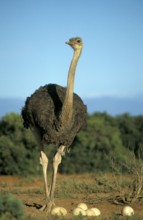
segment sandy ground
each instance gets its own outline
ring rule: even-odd
[[[95,207],[99,208],[101,212],[103,217],[109,217],[113,215],[120,215],[123,205],[117,205],[110,202],[106,200],[100,201],[96,201],[96,193],[89,190],[91,189],[87,189],[87,193],[82,193],[82,189],[77,192],[73,190],[73,186],[70,193],[68,193],[68,187],[66,190],[66,183],[73,181],[79,184],[86,183],[86,184],[95,182],[95,178],[90,175],[86,175],[82,174],[83,175],[58,175],[57,180],[57,189],[55,195],[55,203],[57,206],[61,206],[67,209],[69,218],[72,214],[73,210],[79,203],[84,202],[90,207]],[[13,195],[22,201],[26,210],[26,212],[29,216],[36,217],[40,219],[45,216],[45,213],[38,210],[44,203],[44,198],[43,181],[42,177],[26,177],[4,176],[0,176],[0,189],[1,193],[7,192]],[[131,205],[135,212],[139,216],[143,216],[143,202],[139,201],[141,202],[136,202]],[[98,192],[98,196],[100,197],[100,193],[102,194],[102,197],[108,197],[108,193]],[[60,190],[61,185],[64,194],[64,196]],[[65,183],[65,189],[63,188]],[[111,196],[112,192],[109,193]]]

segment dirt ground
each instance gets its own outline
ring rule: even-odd
[[[95,177],[91,175],[85,174],[81,175],[58,175],[57,180],[57,188],[55,194],[55,203],[57,206],[61,206],[67,209],[69,218],[70,216],[71,218],[73,210],[79,203],[83,202],[87,204],[89,208],[91,207],[95,207],[99,208],[103,217],[108,217],[113,216],[113,214],[117,215],[121,215],[121,210],[123,207],[123,205],[117,205],[107,200],[98,200],[96,196],[100,197],[100,193],[102,198],[108,197],[108,194],[112,195],[112,192],[102,192],[100,191],[96,193],[93,188],[95,181]],[[0,176],[0,189],[1,193],[9,193],[13,195],[18,199],[22,200],[27,214],[32,217],[36,217],[41,220],[45,216],[44,212],[39,211],[39,209],[44,203],[44,198],[43,181],[42,176],[38,177],[29,177],[31,176],[26,177],[4,176]],[[136,202],[131,205],[135,212],[139,216],[143,216],[143,202],[139,201],[141,202]],[[84,190],[82,189],[84,185]],[[86,189],[87,186],[87,190]]]

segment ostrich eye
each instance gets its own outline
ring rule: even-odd
[[[81,40],[79,39],[78,38],[77,43],[81,43]]]

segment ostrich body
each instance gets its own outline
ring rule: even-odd
[[[57,173],[59,164],[61,163],[62,157],[65,153],[67,148],[71,145],[77,133],[78,133],[85,123],[87,114],[86,111],[86,107],[79,96],[73,93],[74,89],[74,82],[76,66],[81,53],[83,44],[81,38],[72,38],[66,43],[72,47],[74,51],[74,53],[69,70],[67,84],[67,88],[54,84],[49,84],[41,87],[32,94],[31,97],[28,97],[22,110],[23,123],[26,128],[30,128],[36,139],[41,152],[40,159],[40,164],[42,165],[45,188],[46,202],[42,209],[43,210],[47,209],[48,212],[50,212],[52,207],[54,204],[54,193]],[[47,175],[48,159],[44,151],[44,146],[49,144],[55,144],[57,147],[57,151],[53,159],[53,170],[51,186],[48,188]]]

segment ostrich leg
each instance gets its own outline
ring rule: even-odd
[[[65,154],[64,149],[65,151],[65,146],[63,145],[61,145],[58,149],[56,154],[55,155],[53,159],[53,168],[52,181],[50,189],[50,193],[49,196],[52,203],[54,204],[54,194],[56,182],[57,173],[58,171],[58,167],[62,160],[62,156]]]
[[[63,157],[64,153],[65,146],[61,145],[58,149],[56,154],[55,155],[53,159],[53,167],[52,180],[50,188],[50,192],[48,189],[47,180],[47,166],[48,160],[46,154],[42,151],[41,150],[41,155],[40,162],[43,168],[43,172],[45,187],[46,198],[46,202],[44,206],[39,210],[43,211],[46,210],[48,214],[49,213],[50,213],[53,206],[55,206],[54,201],[54,194],[56,182],[56,178],[58,170],[58,167],[62,160],[62,155]]]
[[[40,163],[42,166],[44,180],[45,196],[46,200],[46,203],[48,199],[49,201],[49,192],[47,180],[47,173],[48,163],[48,159],[46,155],[43,151],[41,151],[40,162]],[[47,205],[46,204],[40,209],[41,211],[45,210],[45,209]]]
[[[46,202],[44,206],[41,206],[43,207],[39,210],[44,211],[46,209],[47,205],[48,202],[50,201],[49,196],[49,192],[47,180],[47,173],[48,163],[48,159],[46,155],[43,151],[43,145],[41,141],[41,136],[39,131],[36,127],[32,126],[30,126],[30,128],[36,139],[39,147],[39,149],[41,152],[40,159],[40,163],[42,167],[43,173],[44,182],[45,194],[45,198]]]

